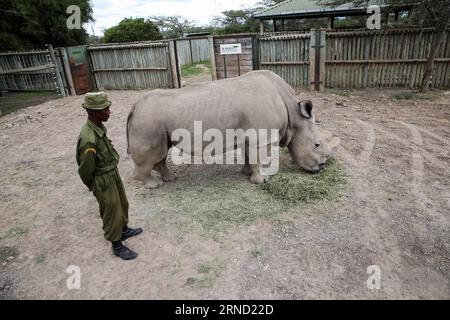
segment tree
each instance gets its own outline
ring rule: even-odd
[[[154,16],[149,18],[160,28],[164,38],[168,39],[173,38],[179,38],[183,37],[188,30],[194,26],[195,21],[191,21],[181,16]]]
[[[429,85],[433,72],[435,59],[444,38],[446,29],[450,26],[450,0],[385,0],[385,4],[391,4],[392,6],[391,10],[397,5],[409,5],[414,4],[408,16],[406,17],[412,25],[425,27],[430,26],[434,27],[436,33],[428,55],[425,69],[420,88],[421,93],[422,92],[429,90]],[[347,0],[318,0],[317,2],[330,6],[336,6],[350,2]],[[362,6],[366,5],[367,1],[361,0],[350,1],[356,6]],[[390,14],[389,10],[384,14]]]
[[[222,16],[217,16],[213,18],[213,24],[221,28],[218,31],[218,33],[227,34],[236,33],[257,32],[259,27],[258,21],[251,16],[257,9],[253,8],[251,9],[230,10],[222,12]]]
[[[92,10],[89,0],[42,0],[38,1],[18,0],[2,0],[0,3],[0,46],[1,50],[15,50],[35,48],[41,48],[46,44],[51,44],[55,47],[62,46],[70,46],[83,44],[87,43],[88,35],[85,29],[68,29],[66,23],[69,16],[66,12],[67,8],[71,5],[76,5],[80,7],[81,19],[81,24],[93,21]]]
[[[117,25],[107,29],[104,32],[103,42],[109,43],[112,42],[129,42],[142,41],[161,40],[162,36],[158,28],[151,20],[142,18],[125,18]]]

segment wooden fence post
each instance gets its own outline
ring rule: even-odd
[[[174,88],[179,88],[181,87],[180,76],[179,64],[178,62],[177,55],[176,40],[173,40],[169,42],[169,51],[171,68],[173,83]]]
[[[215,60],[214,43],[214,38],[213,36],[209,36],[208,38],[209,42],[210,52],[211,65],[212,77],[212,81],[217,80],[217,73]]]
[[[309,89],[310,91],[314,91],[315,87],[315,80],[316,82],[315,75],[315,68],[316,62],[315,64],[316,59],[315,57],[316,37],[316,30],[311,28],[310,33],[310,37],[309,58],[309,70],[308,74],[309,84]]]
[[[311,29],[310,38],[309,61],[309,89],[312,91],[323,91],[325,83],[325,40],[326,34],[324,30],[319,30]]]
[[[76,95],[75,89],[72,76],[69,62],[67,54],[66,49],[65,47],[61,47],[60,49],[59,47],[60,54],[62,58],[62,61],[65,72],[66,77],[68,86],[69,88],[69,94],[72,95]]]
[[[64,86],[58,66],[52,45],[47,45],[49,51],[49,55],[53,65],[54,65],[56,81],[58,88],[59,94],[64,97],[66,96]]]
[[[190,56],[191,64],[195,63],[194,62],[192,47],[192,43],[190,38],[189,41],[189,46]]]
[[[319,70],[319,91],[324,91],[326,76],[325,70],[325,66],[326,40],[326,31],[321,29],[320,34],[320,46],[317,48],[316,46],[316,50],[320,50],[320,52],[319,57],[320,55]]]

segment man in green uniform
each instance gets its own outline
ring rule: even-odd
[[[122,241],[130,237],[140,234],[142,231],[141,227],[135,229],[127,227],[128,221],[128,203],[124,187],[117,168],[119,159],[119,155],[106,135],[106,129],[102,123],[107,121],[111,113],[109,108],[112,103],[107,99],[107,95],[104,92],[86,93],[85,102],[81,105],[87,110],[88,116],[86,124],[82,127],[78,141],[76,153],[76,159],[79,167],[78,172],[83,182],[93,193],[99,203],[100,215],[103,222],[104,235],[105,239],[112,242],[112,249],[114,254],[125,260],[133,259],[137,257],[137,253],[124,246]]]

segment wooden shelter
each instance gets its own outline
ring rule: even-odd
[[[407,5],[389,5],[383,0],[373,0],[367,1],[365,6],[354,6],[351,2],[333,8],[318,4],[317,1],[309,0],[287,0],[271,7],[260,11],[253,15],[254,18],[259,19],[260,25],[260,33],[267,32],[297,31],[285,26],[294,20],[326,20],[324,27],[334,30],[334,23],[336,18],[341,17],[362,16],[367,15],[367,8],[372,5],[379,5],[382,12],[388,11],[393,12],[396,20],[401,12],[410,10],[414,5],[414,1]],[[265,28],[265,24],[271,24],[272,28]]]

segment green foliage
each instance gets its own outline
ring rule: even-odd
[[[41,48],[46,44],[52,44],[54,47],[78,45],[87,43],[88,35],[85,29],[73,30],[68,29],[66,23],[69,16],[66,12],[67,8],[71,5],[79,5],[81,13],[81,22],[86,23],[93,20],[92,13],[92,9],[89,0],[42,0],[38,1],[18,0],[2,0],[0,3],[0,50],[23,50],[33,48]]]
[[[189,77],[197,75],[202,73],[206,70],[200,66],[198,65],[204,65],[209,71],[211,67],[210,62],[211,61],[201,61],[203,62],[192,63],[194,64],[183,65],[181,68],[181,76],[184,77]]]
[[[118,25],[105,30],[103,40],[103,42],[108,43],[127,42],[144,41],[161,40],[162,36],[156,24],[149,19],[145,20],[144,18],[124,18]]]
[[[194,25],[195,21],[190,21],[180,16],[154,16],[149,18],[159,27],[164,38],[167,39],[179,38],[183,37],[185,33],[187,33],[190,28]]]
[[[7,261],[8,257],[12,256],[15,257],[18,255],[18,250],[14,247],[0,247],[0,263],[5,263],[3,262]]]
[[[423,93],[408,91],[402,91],[404,92],[397,93],[393,95],[392,94],[392,99],[397,101],[402,100],[433,100],[439,97],[429,93]]]
[[[217,33],[222,34],[245,33],[257,32],[259,29],[259,25],[258,20],[253,18],[252,15],[255,11],[255,9],[242,9],[240,10],[230,10],[222,12],[223,17],[218,16],[213,19],[213,23],[220,28]]]

